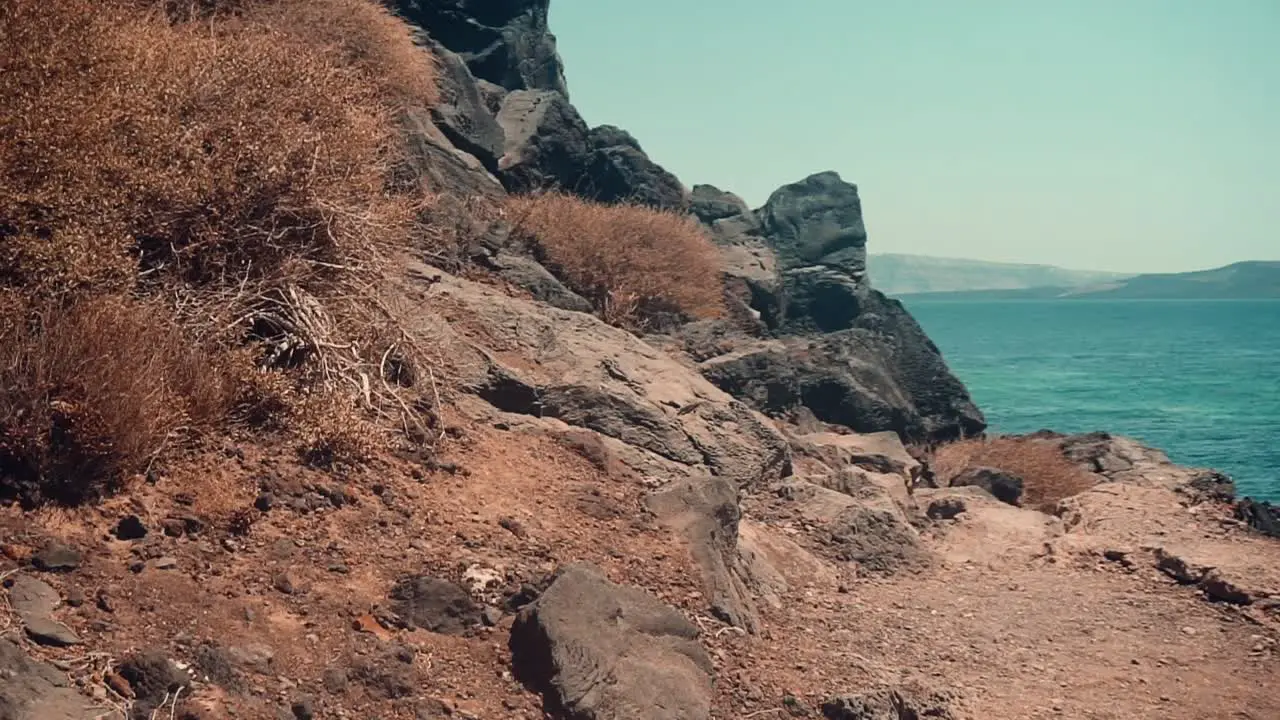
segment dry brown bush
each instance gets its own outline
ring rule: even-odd
[[[11,312],[0,328],[0,475],[10,479],[0,486],[27,503],[45,500],[78,503],[120,482],[126,475],[143,471],[163,448],[222,420],[236,400],[235,374],[218,356],[205,353],[153,305],[108,297],[82,301],[68,307],[46,304],[21,314]]]
[[[262,10],[219,18],[216,22],[171,23],[158,11],[145,12],[122,0],[13,0],[0,9],[0,34],[7,38],[0,90],[0,165],[4,170],[0,217],[5,243],[0,273],[10,281],[62,288],[130,284],[139,268],[149,277],[175,273],[188,282],[237,282],[246,275],[269,277],[290,260],[293,272],[327,267],[367,256],[378,243],[397,240],[413,215],[405,202],[385,196],[384,187],[395,144],[394,104],[369,52],[355,59],[350,46],[331,40],[333,30],[355,22],[350,0],[317,0],[296,18],[286,13],[296,2],[265,3]],[[415,52],[402,23],[401,51]],[[372,29],[355,46],[375,44]]]
[[[517,233],[531,243],[536,253],[568,286],[589,300],[606,322],[641,330],[662,323],[667,317],[704,318],[720,316],[725,310],[718,252],[693,219],[676,213],[631,205],[603,205],[560,193],[511,197],[507,207]]]
[[[409,29],[375,0],[5,0],[0,3],[0,311],[0,329],[7,337],[0,419],[22,432],[6,438],[0,487],[14,474],[21,481],[66,477],[68,488],[51,485],[53,496],[84,494],[74,486],[111,482],[136,468],[178,426],[203,424],[214,406],[254,422],[269,423],[273,414],[303,423],[310,414],[298,406],[301,384],[313,394],[348,389],[368,402],[383,348],[359,348],[347,331],[366,327],[376,310],[360,303],[361,271],[375,271],[386,249],[402,244],[418,210],[418,199],[394,193],[388,181],[400,148],[396,115],[404,105],[435,102],[435,69],[429,53],[414,46]],[[307,361],[283,374],[245,373],[244,351],[227,351],[265,324],[280,332],[269,343],[308,346]],[[193,344],[211,350],[203,365],[235,368],[241,392],[232,404],[205,402],[203,392],[220,384],[223,370],[198,379],[188,357]],[[71,446],[38,432],[61,423],[77,427]],[[26,326],[24,307],[43,310],[38,332]],[[136,376],[117,378],[122,356],[135,364]],[[121,334],[95,337],[85,317]],[[15,378],[54,378],[23,392]],[[64,343],[69,365],[53,363]],[[75,307],[64,320],[49,308]],[[145,306],[150,324],[130,315]],[[132,337],[145,338],[153,347],[134,347]],[[81,381],[69,375],[78,368],[90,373]]]
[[[1024,480],[1023,506],[1049,511],[1060,500],[1080,493],[1097,484],[1098,478],[1093,474],[1071,462],[1062,453],[1060,441],[1049,439],[1008,437],[963,440],[943,446],[935,451],[930,465],[941,485],[949,485],[952,479],[968,468],[979,466],[991,467],[1015,474]]]

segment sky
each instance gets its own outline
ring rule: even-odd
[[[690,185],[707,183],[735,192],[757,208],[776,187],[831,169],[860,188],[871,250],[1129,272],[1172,272],[1213,267],[1248,259],[1280,259],[1280,0],[789,0],[552,0],[550,22],[564,60],[571,99],[590,125],[615,124],[632,132],[650,156]]]

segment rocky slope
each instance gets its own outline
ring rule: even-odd
[[[833,172],[823,172],[778,189],[759,211],[751,211],[736,196],[706,185],[687,191],[678,179],[648,158],[634,137],[615,127],[589,128],[568,99],[552,37],[546,27],[546,3],[503,4],[504,12],[491,15],[466,4],[444,4],[431,11],[416,3],[401,3],[406,17],[420,25],[425,43],[440,55],[450,92],[432,117],[456,153],[468,154],[469,163],[456,165],[461,178],[439,182],[445,189],[491,187],[490,173],[510,192],[557,188],[606,202],[628,201],[689,211],[703,222],[725,253],[725,274],[749,320],[688,329],[677,339],[714,383],[768,414],[783,415],[804,407],[821,420],[864,431],[893,430],[912,440],[935,441],[976,434],[984,428],[983,418],[930,341],[901,305],[873,289],[866,277],[866,235],[857,188]],[[548,299],[546,273],[529,272],[532,260],[525,259],[506,277]],[[480,58],[510,58],[510,68],[548,67],[543,83],[529,73],[498,72]]]
[[[865,234],[856,188],[829,172],[783,187],[758,212],[713,187],[684,188],[622,130],[588,127],[570,104],[546,19],[546,2],[397,2],[445,67],[446,103],[405,118],[413,156],[405,170],[439,191],[466,241],[459,257],[406,258],[377,290],[385,307],[407,309],[406,337],[430,339],[441,455],[385,454],[347,471],[319,471],[265,438],[245,434],[151,474],[100,504],[72,509],[1,509],[0,718],[593,718],[601,720],[809,717],[841,718],[1270,717],[1280,713],[1275,694],[1280,547],[1233,520],[1212,483],[1127,440],[1039,438],[1097,483],[1045,511],[1003,503],[981,487],[937,487],[932,471],[902,441],[942,441],[982,431],[982,417],[911,316],[865,281]],[[470,210],[477,200],[550,185],[607,200],[626,199],[693,212],[721,246],[737,313],[644,339],[606,324],[512,239],[508,222]]]

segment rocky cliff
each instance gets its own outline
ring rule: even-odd
[[[892,430],[912,441],[929,442],[979,434],[986,422],[935,347],[903,307],[872,288],[866,276],[867,234],[857,187],[833,172],[822,172],[781,187],[755,212],[732,194],[704,184],[688,191],[676,177],[650,159],[629,132],[610,126],[590,128],[570,102],[554,40],[547,26],[548,2],[456,2],[433,4],[404,0],[398,4],[406,18],[420,26],[423,40],[441,59],[448,93],[431,115],[453,151],[471,156],[456,168],[466,176],[490,175],[512,192],[556,188],[604,202],[635,202],[694,214],[723,250],[724,272],[738,303],[755,322],[721,323],[714,329],[721,355],[698,341],[708,329],[679,332],[704,375],[722,388],[768,414],[785,415],[804,407],[821,421],[865,432]],[[546,273],[521,271],[520,278],[546,297]],[[452,187],[480,187],[497,184],[485,177],[445,183]]]

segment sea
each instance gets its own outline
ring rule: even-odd
[[[907,298],[903,301],[936,344],[987,417],[992,433],[1024,433],[1046,428],[1066,432],[1104,431],[1130,436],[1164,451],[1177,463],[1220,470],[1235,479],[1238,495],[1280,502],[1280,301],[1047,300],[1043,301],[969,301]]]

